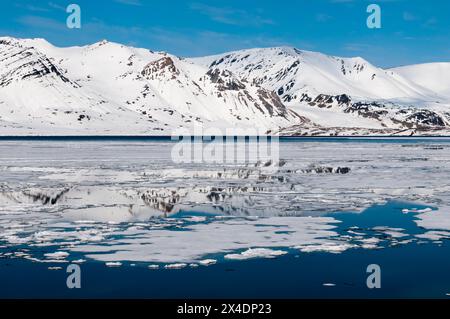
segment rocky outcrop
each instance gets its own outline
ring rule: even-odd
[[[156,79],[157,76],[167,75],[173,79],[175,79],[180,73],[175,64],[172,58],[166,56],[159,59],[151,62],[142,70],[141,74],[145,77],[151,79]]]
[[[71,81],[63,74],[66,72],[56,65],[47,57],[39,52],[33,47],[23,46],[17,43],[5,41],[1,41],[0,44],[0,87],[5,87],[16,81],[34,79],[42,79],[48,76],[65,83],[69,83],[76,88],[80,86],[76,83]]]

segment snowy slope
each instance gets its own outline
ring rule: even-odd
[[[421,77],[420,72],[416,73],[417,77],[411,76],[411,72],[397,72],[397,69],[385,70],[376,67],[360,57],[352,58],[343,58],[325,55],[317,52],[304,51],[287,47],[242,50],[213,56],[192,59],[193,62],[204,66],[229,70],[247,80],[252,81],[276,92],[287,106],[320,126],[331,127],[382,129],[386,128],[401,129],[424,126],[447,126],[450,122],[450,98],[448,80],[440,81],[439,77],[447,71],[437,64],[428,73],[429,80],[420,81],[416,79]]]
[[[450,128],[450,83],[447,76],[450,64],[433,64],[385,70],[378,68],[361,58],[341,58],[287,47],[243,50],[210,57],[186,59],[163,52],[156,52],[104,41],[82,47],[57,48],[43,39],[18,39],[3,36],[0,40],[0,135],[24,135],[28,134],[49,135],[93,134],[106,135],[169,135],[179,128],[192,131],[194,126],[225,129],[230,128],[258,128],[259,132],[301,134],[317,132],[334,134],[354,132],[392,132],[436,130],[445,130]]]
[[[116,104],[94,88],[84,87],[81,79],[75,77],[71,78],[67,71],[40,50],[38,44],[44,44],[43,47],[51,47],[39,39],[36,43],[22,43],[14,39],[2,39],[0,54],[0,101],[1,131],[7,133],[10,129],[14,135],[22,132],[51,133],[89,131],[104,130],[106,132],[111,129],[111,123],[134,124],[136,119],[135,113],[121,108]]]
[[[376,67],[360,57],[352,58],[342,58],[325,55],[317,52],[303,51],[294,48],[282,47],[268,48],[244,50],[214,56],[192,59],[197,63],[210,67],[216,67],[229,70],[246,79],[251,79],[280,93],[286,102],[300,101],[301,97],[297,92],[305,93],[314,96],[320,94],[338,95],[345,94],[364,99],[424,99],[436,97],[435,91],[420,86],[392,70],[384,70]]]
[[[391,69],[392,71],[397,73],[426,89],[433,91],[439,94],[439,95],[447,97],[450,101],[450,63],[426,63],[428,64],[423,64],[400,67]]]
[[[11,38],[0,38],[0,130],[3,135],[27,132],[35,134],[125,134],[129,135],[146,134],[159,134],[170,135],[174,129],[183,127],[191,129],[194,123],[208,127],[259,127],[263,130],[276,129],[287,125],[297,117],[293,112],[287,110],[275,93],[252,83],[242,82],[229,72],[210,70],[166,53],[155,53],[148,50],[132,48],[104,41],[85,47],[57,48],[42,39],[22,40]]]

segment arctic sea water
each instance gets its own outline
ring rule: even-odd
[[[281,139],[281,157],[292,164],[273,181],[261,183],[261,190],[254,190],[248,194],[226,193],[230,198],[245,198],[243,202],[204,203],[191,200],[177,202],[180,208],[161,215],[113,222],[85,219],[89,208],[110,208],[101,196],[85,207],[72,199],[85,193],[78,190],[61,204],[64,209],[43,205],[40,201],[24,202],[18,193],[82,184],[92,192],[102,193],[117,186],[117,194],[135,184],[135,173],[150,165],[151,160],[161,161],[160,171],[165,168],[161,153],[155,154],[155,149],[170,148],[171,142],[166,139],[136,138],[99,138],[76,138],[2,139],[0,160],[2,183],[0,254],[0,298],[11,298],[250,298],[448,298],[450,291],[450,270],[449,183],[450,140],[439,138],[418,139],[348,138],[297,138]],[[239,182],[230,171],[228,180],[211,180],[210,175],[202,179],[198,177],[204,171],[194,166],[195,174],[176,175],[173,171],[157,176],[150,189],[160,189],[172,182],[191,196],[203,192],[206,184],[235,186]],[[189,253],[177,252],[177,241],[164,247],[175,255],[161,257],[161,252],[150,249],[155,235],[174,237],[190,233],[194,235],[182,237],[206,253],[195,261]],[[248,236],[230,235],[212,247],[202,245],[207,238],[193,236],[203,231],[214,236],[217,226],[233,232],[245,225]],[[81,259],[81,289],[68,289],[66,266]],[[369,289],[366,283],[369,264],[378,264],[381,270],[381,289]],[[322,174],[310,167],[336,167],[349,167],[349,174]],[[46,260],[43,256],[56,252],[70,252],[69,258]],[[293,224],[294,218],[319,220],[304,228]],[[265,247],[269,253],[244,258],[246,251]],[[97,178],[83,180],[79,183],[72,176],[80,170]],[[315,231],[317,235],[304,244],[302,234],[293,233]],[[136,253],[127,255],[119,253],[125,243],[131,245],[123,250],[136,249]],[[109,257],[112,262],[120,260],[120,267],[107,267],[105,262]],[[143,238],[151,242],[145,248],[146,256],[141,256],[139,247],[147,244]],[[264,240],[256,234],[271,227],[275,229],[267,232]],[[71,234],[63,240],[51,236],[64,233]],[[164,266],[182,263],[187,266],[174,269]],[[215,260],[209,266],[203,265],[200,260]],[[227,245],[233,240],[241,242],[235,245]],[[207,173],[222,168],[213,166]],[[238,204],[242,211],[232,211]],[[112,170],[111,176],[101,174]],[[180,250],[188,249],[180,243]],[[107,228],[107,234],[98,230]]]

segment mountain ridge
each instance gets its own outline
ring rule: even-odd
[[[405,131],[409,133],[446,130],[450,127],[450,83],[433,76],[445,78],[447,64],[416,65],[384,70],[374,66],[362,58],[342,58],[289,47],[259,48],[236,51],[202,58],[182,58],[166,53],[131,47],[104,40],[90,45],[57,48],[44,39],[20,39],[0,36],[0,135],[56,135],[60,134],[103,135],[169,135],[179,129],[191,129],[194,124],[212,128],[258,128],[260,134],[328,134],[339,135],[339,131],[354,134],[376,130],[390,134]],[[427,81],[423,80],[422,73],[427,73]]]

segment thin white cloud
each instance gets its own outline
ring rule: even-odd
[[[127,5],[140,6],[142,5],[142,2],[139,0],[114,0],[115,2]]]
[[[65,23],[57,20],[33,15],[26,15],[18,18],[16,21],[22,25],[35,29],[58,30],[62,30],[66,27]]]
[[[315,18],[317,22],[321,22],[323,23],[328,21],[332,19],[332,16],[329,15],[325,13],[318,13]]]
[[[49,3],[48,1],[48,6],[53,9],[60,10],[61,10],[65,11],[66,9],[67,8],[63,6],[54,2],[50,1]]]
[[[20,4],[16,4],[17,7],[23,9],[25,9],[29,11],[38,12],[48,12],[49,10],[50,9],[40,6],[38,6],[30,4],[22,4],[18,3]]]
[[[192,3],[190,6],[191,9],[209,17],[212,20],[221,23],[230,25],[245,26],[252,26],[273,25],[274,21],[270,19],[262,17],[260,14],[254,14],[246,10],[239,9],[228,7],[221,7],[213,6],[202,3]]]
[[[373,46],[368,44],[362,43],[348,43],[342,48],[346,51],[353,52],[363,52],[368,50],[373,49]]]
[[[403,15],[403,20],[408,21],[413,21],[417,20],[417,18],[413,13],[406,11],[404,13],[403,11],[402,17]]]

